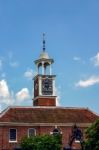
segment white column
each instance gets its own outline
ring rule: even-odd
[[[55,79],[53,79],[53,96],[57,95],[56,94],[55,83]]]
[[[42,75],[44,75],[44,62],[42,62]]]

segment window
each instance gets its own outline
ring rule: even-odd
[[[60,132],[56,127],[53,131],[53,135],[60,134]]]
[[[29,128],[28,131],[28,137],[33,136],[37,135],[36,134],[36,129],[32,128]]]
[[[62,136],[62,133],[59,129],[55,128],[54,129],[52,132],[49,133],[53,135],[61,134]]]
[[[12,127],[9,131],[9,141],[12,142],[16,142],[17,140],[17,133],[16,135],[17,131],[17,130],[13,128]]]

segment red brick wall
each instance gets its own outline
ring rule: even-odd
[[[44,98],[39,98],[33,102],[33,105],[36,106],[56,106],[56,98],[52,98],[48,97],[50,98],[46,98],[42,97]]]
[[[37,135],[44,134],[50,134],[50,132],[52,132],[54,130],[55,126],[50,127],[52,126],[50,126],[46,127],[48,126],[43,126],[39,127],[41,126],[35,127],[37,126],[29,127],[31,126],[26,127],[22,127],[16,126],[18,127],[12,126],[8,126],[10,127],[0,127],[0,150],[13,150],[14,146],[15,148],[17,144],[18,146],[18,143],[20,143],[22,137],[26,136],[27,134],[28,136],[28,129],[30,128],[34,128],[36,129],[36,133]],[[71,135],[71,127],[58,127],[58,128],[62,133],[62,142],[64,146],[68,144],[68,140],[70,135]],[[16,128],[17,130],[17,143],[9,143],[9,129],[11,128]],[[80,146],[79,143],[75,143],[74,141],[73,146],[73,147],[77,147],[76,148]]]
[[[34,82],[34,97],[37,97],[39,94],[39,88],[38,81],[38,77]]]

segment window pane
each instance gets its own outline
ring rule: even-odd
[[[53,131],[53,135],[60,134],[60,131],[59,130],[55,128]]]
[[[10,129],[10,141],[16,141],[16,129]]]
[[[31,136],[35,136],[36,134],[36,130],[34,128],[30,128],[29,131],[29,138]]]

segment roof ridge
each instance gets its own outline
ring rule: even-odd
[[[47,109],[52,108],[50,109],[55,108],[57,109],[58,108],[67,109],[65,108],[70,109],[86,109],[92,111],[87,107],[71,107],[57,106],[16,106],[12,105],[14,106],[9,106],[1,112],[1,114],[11,108],[49,108]]]

